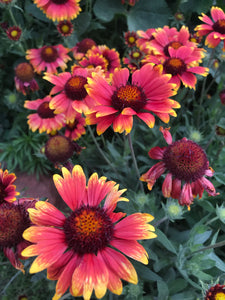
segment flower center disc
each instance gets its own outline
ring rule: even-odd
[[[215,294],[214,299],[217,300],[225,300],[225,292],[219,292]]]
[[[51,2],[53,2],[55,4],[60,4],[58,5],[63,4],[64,4],[68,2],[68,0],[51,0]]]
[[[87,82],[87,80],[85,77],[81,76],[73,76],[73,77],[69,79],[65,85],[65,92],[68,98],[69,98],[72,100],[80,100],[84,99],[87,95],[87,94],[86,90],[84,86]]]
[[[7,194],[5,190],[5,186],[0,182],[0,204],[6,201],[4,199],[7,195]]]
[[[164,62],[164,69],[166,72],[167,73],[172,74],[174,76],[178,74],[181,74],[186,71],[186,64],[181,59],[177,58],[170,58]]]
[[[213,27],[214,31],[218,32],[222,34],[225,34],[225,19],[222,19],[218,20],[218,21],[214,23],[212,27]]]
[[[113,235],[113,224],[110,218],[105,212],[103,208],[98,207],[94,207],[84,206],[79,209],[75,210],[67,219],[64,224],[64,230],[67,242],[69,247],[71,248],[77,253],[82,255],[86,253],[97,253],[97,251],[102,249],[106,247],[111,239]]]
[[[0,248],[3,247],[10,247],[15,246],[23,240],[22,234],[25,229],[30,226],[30,221],[28,215],[28,214],[24,209],[24,208],[19,205],[15,205],[10,203],[2,203],[0,206]]]
[[[58,57],[58,53],[56,49],[51,46],[47,46],[43,48],[41,52],[41,57],[44,61],[49,63],[54,62],[55,62]]]
[[[144,93],[139,86],[129,85],[119,87],[114,93],[112,96],[112,104],[114,108],[120,111],[127,107],[130,107],[137,112],[141,110],[145,104],[147,99]]]
[[[16,76],[23,82],[30,82],[34,77],[34,72],[33,68],[31,64],[24,62],[26,63],[21,63],[16,67],[15,72]]]
[[[46,142],[45,149],[45,154],[48,159],[53,162],[63,162],[69,159],[73,154],[74,150],[73,143],[67,137],[59,135],[57,135],[50,137],[50,139]]]
[[[183,180],[187,182],[192,182],[203,176],[208,168],[208,161],[205,153],[201,147],[193,141],[187,140],[182,139],[182,140],[177,141],[168,146],[164,153],[163,157],[163,161],[166,167],[173,176],[178,179]]]
[[[167,56],[169,56],[169,53],[168,48],[171,47],[174,49],[177,49],[181,47],[183,45],[179,42],[177,41],[173,41],[171,42],[164,47],[164,54]]]
[[[38,107],[37,112],[38,114],[42,119],[53,118],[57,115],[54,114],[54,110],[50,109],[49,106],[49,102],[44,102]]]

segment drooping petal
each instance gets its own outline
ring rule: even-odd
[[[164,196],[164,197],[168,198],[171,197],[172,185],[172,174],[170,173],[169,172],[166,176],[162,186],[162,192]]]
[[[142,245],[140,245],[137,241],[133,240],[117,239],[113,239],[110,243],[111,245],[119,250],[126,255],[134,259],[143,263],[144,264],[148,264],[148,254]]]
[[[130,215],[123,219],[115,225],[114,230],[115,228],[114,236],[120,239],[135,240],[147,239],[154,238],[155,238],[157,234],[153,233],[156,229],[151,225],[147,223],[150,222],[155,218],[152,215],[144,213],[136,213],[131,215]]]

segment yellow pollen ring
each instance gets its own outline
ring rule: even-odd
[[[220,19],[217,21],[219,26],[225,29],[225,19]]]
[[[94,233],[97,232],[102,226],[101,221],[102,220],[97,218],[95,212],[91,211],[90,212],[84,211],[80,214],[81,215],[75,217],[74,222],[75,220],[75,225],[77,232],[81,233],[79,234],[85,234],[83,235],[88,236],[92,233]]]
[[[11,36],[14,37],[18,36],[18,31],[16,30],[12,30],[11,32]]]
[[[217,294],[216,292],[215,299],[216,300],[225,300],[225,293],[223,292],[218,292]]]
[[[170,45],[173,49],[177,49],[181,47],[182,46],[179,42],[175,41],[170,44]]]
[[[134,43],[135,42],[135,38],[132,36],[131,35],[128,39],[129,43]]]
[[[52,55],[53,53],[53,49],[50,47],[46,47],[44,50],[45,54],[48,55]]]
[[[127,86],[120,87],[118,91],[117,92],[117,97],[122,100],[128,102],[141,100],[141,94],[139,89],[135,86],[125,85]]]
[[[82,83],[82,82],[79,77],[73,77],[68,81],[68,85],[74,88],[80,88]]]
[[[70,29],[68,25],[64,24],[61,28],[62,32],[64,33],[68,33]]]
[[[131,55],[135,58],[136,58],[140,57],[140,53],[139,52],[135,52]]]
[[[182,61],[178,58],[172,58],[169,60],[169,64],[170,66],[178,68],[183,66],[183,65]]]

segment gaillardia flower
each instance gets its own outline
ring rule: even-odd
[[[86,126],[86,122],[85,117],[82,116],[82,114],[78,113],[75,112],[75,118],[73,122],[66,123],[65,126],[65,131],[64,135],[69,138],[73,141],[74,141],[78,140],[81,136],[82,135],[86,133],[85,126]]]
[[[11,26],[13,27],[8,27],[8,30],[7,28],[6,33],[9,39],[16,41],[19,40],[22,33],[22,31],[20,27],[18,26]]]
[[[211,15],[212,19],[211,19],[206,15],[203,13],[201,14],[203,15],[198,18],[206,24],[197,25],[195,29],[197,31],[197,35],[201,37],[207,35],[205,42],[206,45],[211,48],[214,48],[219,45],[220,42],[223,41],[223,51],[225,51],[225,15],[224,11],[220,8],[218,7],[212,6],[211,11]]]
[[[151,159],[157,159],[162,160],[152,167],[144,174],[140,178],[141,181],[147,182],[149,191],[151,190],[157,179],[166,171],[168,171],[162,186],[162,190],[164,197],[178,199],[180,205],[185,205],[189,208],[193,201],[193,198],[198,195],[201,199],[204,190],[206,190],[210,196],[216,196],[217,194],[213,185],[209,180],[204,177],[204,175],[213,176],[213,170],[209,167],[209,163],[206,155],[203,149],[196,143],[186,138],[173,142],[172,141],[172,137],[168,129],[160,128],[169,147],[154,147],[148,153]]]
[[[73,30],[73,26],[72,22],[68,20],[63,20],[65,21],[60,21],[57,25],[57,29],[59,33],[63,36],[70,36],[72,34]]]
[[[8,170],[6,170],[0,169],[0,204],[5,202],[9,202],[10,203],[15,201],[16,199],[16,195],[17,197],[20,193],[16,191],[16,186],[14,185],[13,184],[16,179],[16,177],[14,173],[8,173]]]
[[[89,95],[96,102],[92,108],[88,111],[86,121],[88,125],[97,124],[97,132],[100,136],[112,123],[114,132],[122,133],[124,131],[128,134],[131,130],[133,125],[133,116],[135,115],[146,123],[151,128],[154,126],[155,118],[152,113],[159,117],[164,122],[169,122],[169,115],[176,116],[176,112],[172,109],[180,107],[179,103],[169,98],[171,96],[175,95],[174,86],[173,84],[168,83],[171,75],[163,75],[161,66],[155,68],[152,64],[147,64],[140,69],[133,72],[131,84],[129,81],[129,70],[126,68],[120,69],[116,69],[112,76],[112,80],[111,84],[104,78],[98,74],[93,74],[93,78],[88,78],[88,84],[86,88]]]
[[[182,82],[185,87],[196,89],[195,88],[197,81],[195,74],[202,75],[207,77],[209,69],[198,64],[201,62],[202,55],[199,54],[194,47],[182,46],[176,49],[172,47],[168,47],[168,57],[166,56],[157,57],[157,55],[152,55],[146,56],[142,63],[147,63],[149,62],[157,64],[155,65],[162,64],[163,66],[163,72],[166,74],[171,74],[172,76],[170,82],[177,84],[177,90]]]
[[[34,207],[34,203],[38,201],[32,198],[31,198],[22,198],[12,203],[4,202],[0,204],[0,250],[2,250],[7,258],[8,258],[10,262],[15,268],[20,270],[24,273],[23,265],[20,259],[25,259],[28,257],[23,256],[21,253],[23,249],[30,245],[30,242],[24,240],[22,235],[25,229],[31,226],[31,224],[27,210],[29,208]]]
[[[207,300],[221,300],[225,299],[225,285],[216,284],[216,285],[211,287],[207,292],[206,290],[206,294],[204,299]]]
[[[96,42],[93,40],[89,38],[85,38],[76,44],[71,50],[75,59],[78,60],[82,59],[85,55],[89,49],[90,49],[94,46],[97,46]]]
[[[40,74],[41,72],[46,70],[47,68],[47,72],[52,73],[57,73],[57,69],[58,67],[62,69],[63,71],[66,69],[67,65],[66,63],[72,59],[66,54],[70,51],[62,45],[60,43],[59,45],[53,46],[44,46],[38,49],[28,49],[26,53],[26,59],[30,61],[30,62],[33,66],[35,71]]]
[[[37,7],[41,9],[45,13],[48,18],[53,20],[54,21],[71,20],[77,17],[81,10],[79,3],[80,0],[33,0]]]
[[[30,63],[26,62],[24,62],[19,64],[18,64],[15,69],[15,76],[14,78],[15,84],[17,91],[21,92],[25,95],[31,91],[35,91],[39,89],[38,83],[37,82],[34,78],[34,71],[33,67]]]
[[[54,163],[63,163],[67,161],[68,159],[72,157],[76,149],[75,145],[70,139],[65,136],[58,134],[51,136],[45,144],[44,153],[49,160]]]
[[[61,129],[62,128],[65,121],[65,115],[63,114],[55,114],[53,109],[49,108],[49,104],[51,100],[51,96],[47,96],[42,99],[40,99],[29,101],[30,100],[25,101],[24,106],[25,108],[36,111],[35,113],[28,115],[28,123],[29,127],[33,132],[37,130],[41,133],[45,132],[49,134],[53,131],[57,131]]]
[[[75,111],[80,113],[84,112],[88,109],[87,102],[88,98],[90,98],[87,93],[85,86],[87,83],[87,77],[91,75],[91,70],[79,67],[80,68],[74,68],[72,74],[68,72],[59,73],[58,75],[54,75],[46,72],[43,78],[55,85],[51,90],[50,95],[53,95],[52,99],[50,102],[50,108],[55,110],[56,114],[60,113],[64,113],[66,117],[67,122],[72,122],[75,118]]]
[[[30,273],[35,273],[47,269],[47,277],[52,280],[58,280],[54,300],[59,299],[70,287],[70,293],[74,296],[83,296],[85,300],[90,299],[93,291],[98,299],[103,297],[108,289],[118,295],[122,293],[122,284],[121,279],[136,284],[138,280],[135,269],[125,255],[143,263],[148,264],[148,255],[143,246],[139,244],[137,240],[155,238],[154,227],[148,223],[154,219],[150,214],[138,213],[125,217],[125,213],[115,211],[118,201],[130,201],[121,196],[125,190],[119,190],[119,186],[113,181],[107,181],[106,177],[98,177],[97,173],[92,174],[86,186],[86,178],[82,168],[77,164],[70,173],[66,168],[62,168],[63,177],[57,174],[53,176],[54,182],[59,193],[71,210],[68,216],[64,215],[50,203],[41,201],[36,204],[36,209],[29,209],[30,218],[35,225],[25,230],[23,237],[34,244],[23,251],[23,256],[37,256],[30,268]]]

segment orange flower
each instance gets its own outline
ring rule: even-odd
[[[136,213],[126,217],[123,212],[114,212],[119,201],[130,201],[121,196],[126,190],[119,190],[119,186],[114,181],[106,181],[107,177],[100,177],[95,173],[90,176],[87,186],[85,174],[80,166],[76,164],[71,173],[66,168],[62,168],[63,177],[57,174],[53,176],[54,182],[59,193],[72,211],[66,216],[48,202],[40,201],[36,203],[36,209],[29,209],[30,218],[35,225],[27,229],[23,234],[24,238],[35,244],[28,247],[21,253],[25,256],[37,256],[30,268],[30,273],[35,273],[47,269],[48,279],[58,280],[54,300],[58,300],[69,288],[73,296],[83,296],[85,300],[90,300],[93,290],[98,299],[103,297],[108,289],[119,296],[122,292],[122,283],[121,279],[136,284],[138,279],[135,269],[125,255],[148,265],[148,255],[143,246],[139,244],[137,240],[155,238],[154,227],[148,223],[154,219],[151,215],[143,213]]]

